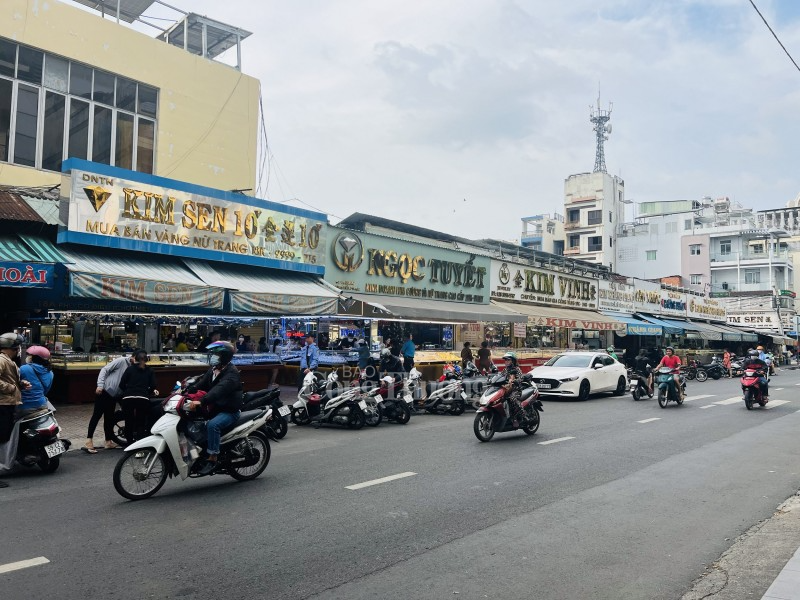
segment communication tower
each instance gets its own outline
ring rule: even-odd
[[[612,126],[609,122],[613,106],[613,103],[609,103],[608,111],[600,108],[600,96],[598,95],[597,109],[593,106],[590,107],[590,120],[594,125],[593,129],[596,134],[596,156],[594,168],[594,172],[607,172],[604,153],[604,142],[607,141],[612,130]]]

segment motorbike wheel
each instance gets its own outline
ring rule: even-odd
[[[708,374],[705,369],[698,369],[696,372],[696,378],[698,382],[705,382],[708,378]]]
[[[276,439],[283,439],[286,435],[288,431],[288,425],[285,419],[280,416],[273,420],[270,426]]]
[[[534,408],[531,415],[529,412],[529,419],[528,424],[521,428],[528,435],[533,435],[538,429],[540,425],[541,420],[539,411]]]
[[[308,425],[311,421],[306,409],[304,408],[300,408],[298,409],[292,408],[291,415],[291,421],[296,425],[301,426]]]
[[[637,387],[637,389],[634,389],[631,393],[634,400],[634,401],[638,401],[640,398],[641,397],[639,392]]]
[[[722,376],[722,374],[717,371],[716,371],[712,373],[711,377],[715,380],[719,380]]]
[[[464,402],[458,401],[453,404],[452,408],[448,411],[450,415],[458,416],[464,413],[465,409]]]
[[[258,459],[256,463],[250,466],[237,468],[231,468],[229,472],[230,476],[239,481],[245,481],[255,479],[266,469],[271,457],[271,450],[269,442],[261,432],[254,432],[238,442],[229,452],[249,453],[258,452]]]
[[[694,380],[696,376],[696,371],[690,369],[685,372],[686,379],[690,380]]]
[[[487,412],[477,412],[474,421],[473,429],[476,436],[481,442],[486,442],[490,441],[495,433],[493,419],[491,414]]]
[[[744,394],[744,400],[746,407],[748,410],[752,410],[753,406],[753,394],[751,390],[746,390]]]
[[[154,447],[130,452],[126,452],[116,465],[113,474],[114,487],[119,494],[130,500],[138,500],[145,499],[155,494],[164,484],[168,475],[167,463],[162,455],[156,453]],[[152,462],[152,467],[148,476],[144,476],[145,467]]]
[[[60,463],[60,457],[58,456],[50,458],[45,455],[36,463],[42,471],[47,474],[55,472],[58,468]]]
[[[404,403],[398,410],[399,414],[394,418],[395,422],[399,424],[404,425],[408,423],[411,417],[411,410],[408,404]]]
[[[114,442],[123,448],[129,445],[129,444],[125,435],[125,429],[124,414],[120,409],[114,412],[114,419],[112,439]]]
[[[350,412],[348,418],[348,423],[347,427],[354,430],[359,430],[364,427],[366,422],[366,418],[364,412],[359,408],[355,407],[351,407]]]
[[[662,408],[666,408],[668,401],[666,390],[660,389],[659,388],[658,398],[658,402],[660,407]]]
[[[372,405],[368,405],[367,410],[365,414],[365,424],[373,427],[377,427],[382,422],[383,418],[383,410],[381,404],[377,404],[373,407]]]

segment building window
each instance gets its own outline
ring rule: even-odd
[[[573,234],[568,236],[568,247],[571,249],[578,249],[580,245],[580,236],[576,234]]]
[[[613,212],[611,211],[609,211],[609,223],[613,222]]]
[[[577,209],[572,209],[568,211],[568,222],[571,224],[575,224],[579,222],[580,216],[580,211]]]
[[[74,157],[153,174],[158,98],[158,89],[59,56],[53,55],[0,38],[0,161],[60,172],[63,159]]]
[[[602,236],[592,236],[588,238],[588,252],[602,251]]]
[[[700,274],[691,274],[690,277],[690,284],[693,285],[701,285],[702,283],[702,275]]]
[[[670,233],[677,233],[678,227],[677,228],[678,224],[677,222],[670,222],[665,224],[665,233],[669,234]]]
[[[763,243],[759,243],[757,244],[752,244],[751,249],[752,253],[757,254],[763,254],[764,252],[764,245]]]
[[[646,251],[646,260],[649,261],[653,261],[657,260],[657,251],[655,250],[650,250]]]
[[[609,236],[609,246],[607,247],[612,248],[613,246],[613,237]]]
[[[760,271],[757,269],[745,269],[745,284],[760,284]]]
[[[720,255],[730,255],[732,250],[732,244],[731,240],[720,240]]]
[[[656,223],[654,223],[649,225],[649,233],[652,235],[658,235],[659,233],[659,225]]]
[[[691,230],[692,228],[692,219],[686,219],[684,222],[684,230]]]
[[[588,219],[588,225],[596,225],[602,222],[602,210],[590,210],[587,215]]]
[[[691,244],[690,246],[689,244],[690,255],[695,256],[699,256],[701,253],[701,245],[699,244]]]

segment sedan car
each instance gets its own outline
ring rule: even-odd
[[[585,352],[577,351],[561,353],[553,357],[543,365],[535,368],[530,372],[541,395],[557,396],[587,400],[592,393],[601,392],[612,392],[616,395],[622,395],[626,392],[627,380],[627,372],[625,366],[604,352]]]

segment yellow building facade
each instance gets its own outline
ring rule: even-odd
[[[49,186],[61,183],[60,166],[65,158],[76,157],[224,190],[255,189],[260,81],[228,65],[199,56],[72,5],[56,0],[4,0],[0,6],[0,186]]]

